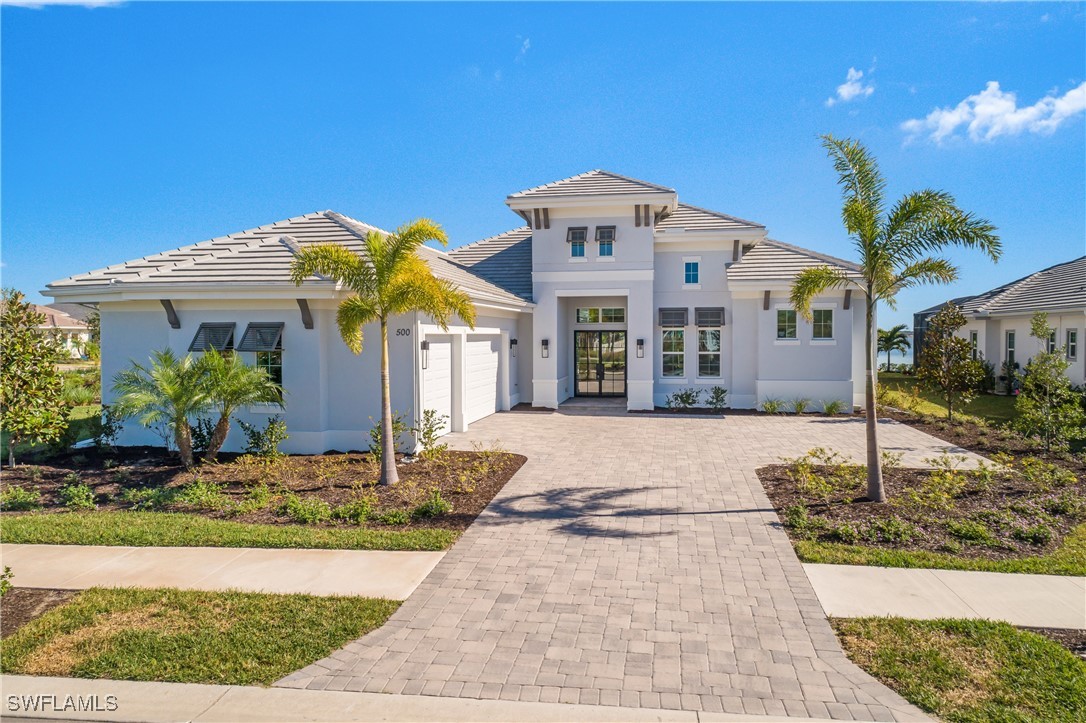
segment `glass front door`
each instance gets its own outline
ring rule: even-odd
[[[626,396],[626,331],[575,331],[576,396]]]

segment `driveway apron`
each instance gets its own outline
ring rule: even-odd
[[[739,714],[869,720],[918,720],[924,714],[847,660],[755,474],[756,468],[822,445],[862,460],[864,438],[862,421],[813,417],[616,415],[517,412],[496,414],[446,438],[456,449],[495,443],[528,457],[528,461],[385,626],[278,682],[279,686],[494,699],[630,706]],[[899,423],[881,426],[884,447],[904,453],[906,464],[919,464],[948,445]]]

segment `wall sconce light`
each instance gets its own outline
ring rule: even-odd
[[[541,350],[542,358],[549,358],[549,339],[543,339],[541,343]]]
[[[636,358],[644,358],[644,344],[645,340],[642,338],[638,338],[636,341]]]
[[[427,369],[428,365],[428,355],[430,344],[429,340],[424,340],[420,343],[421,353],[421,365],[422,369]]]
[[[510,344],[511,356],[515,358],[517,356],[517,352],[518,340],[514,338],[510,340]]]

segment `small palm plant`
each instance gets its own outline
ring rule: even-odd
[[[887,362],[886,371],[889,372],[891,368],[891,352],[898,352],[903,354],[911,348],[911,344],[905,332],[907,324],[898,324],[888,330],[878,329],[878,350],[880,353],[885,352],[887,355]]]
[[[246,365],[238,354],[221,354],[213,350],[204,354],[197,364],[202,374],[211,406],[217,408],[220,416],[212,431],[204,457],[205,462],[214,462],[229,433],[231,418],[238,408],[251,404],[272,404],[282,407],[282,388],[269,377],[265,369]]]
[[[117,396],[110,409],[122,419],[137,417],[140,423],[150,428],[161,427],[171,433],[183,464],[190,469],[194,464],[191,429],[189,419],[211,406],[203,372],[190,355],[178,358],[170,348],[152,352],[149,366],[134,363],[131,367],[116,374],[113,381],[113,390]]]
[[[395,315],[418,311],[426,313],[444,330],[454,315],[474,327],[475,310],[468,296],[446,281],[437,279],[418,252],[418,248],[430,240],[447,246],[447,235],[438,224],[428,219],[420,219],[404,225],[389,235],[369,230],[364,239],[364,256],[356,254],[339,244],[320,244],[301,247],[292,263],[292,279],[299,287],[309,276],[320,275],[334,280],[352,294],[338,306],[337,321],[341,337],[352,352],[359,355],[363,348],[363,325],[378,321],[381,335],[381,485],[398,483],[390,396],[388,330],[389,319]]]
[[[838,174],[844,197],[842,218],[860,256],[860,271],[852,272],[828,266],[813,267],[800,272],[793,281],[790,303],[808,320],[811,316],[811,302],[816,295],[831,289],[856,288],[864,294],[866,319],[865,334],[865,404],[867,443],[867,496],[870,501],[883,502],[885,497],[877,435],[874,325],[876,305],[881,301],[894,308],[896,294],[903,289],[923,284],[950,283],[958,278],[958,270],[950,261],[933,255],[951,245],[980,249],[996,262],[1001,254],[1001,244],[992,224],[960,209],[951,194],[929,189],[908,193],[889,209],[885,207],[885,180],[874,157],[859,141],[824,135],[822,140]]]

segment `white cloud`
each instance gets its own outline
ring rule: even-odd
[[[530,38],[518,35],[517,39],[522,41],[517,54],[514,62],[521,63],[531,47]]]
[[[1018,107],[1016,93],[1001,90],[998,82],[991,80],[981,92],[966,98],[954,107],[935,108],[925,118],[908,120],[900,125],[912,140],[925,135],[936,143],[963,135],[975,142],[991,141],[1000,136],[1014,136],[1025,132],[1043,135],[1050,135],[1065,121],[1086,111],[1086,81],[1059,97],[1054,89],[1032,105]]]
[[[836,97],[829,97],[825,103],[828,108],[839,102],[849,102],[858,98],[868,97],[874,93],[874,85],[863,83],[864,71],[850,67],[847,73],[846,82],[838,86],[836,90]],[[873,72],[873,68],[868,71],[868,76]]]
[[[1040,17],[1040,22],[1045,23],[1047,23],[1051,18],[1050,14],[1046,13]]]
[[[500,82],[502,80],[503,74],[501,70],[500,69],[495,71],[494,72],[493,77],[496,82]]]
[[[122,4],[125,0],[0,0],[0,5],[4,5],[34,9],[41,9],[47,6],[78,6],[90,8],[113,6]]]

